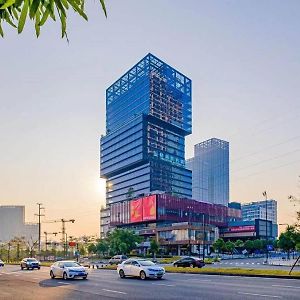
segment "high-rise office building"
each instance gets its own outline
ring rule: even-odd
[[[148,54],[106,90],[106,135],[101,137],[101,164],[100,171],[101,177],[106,179],[106,198],[107,204],[118,202],[137,196],[145,195],[154,192],[165,192],[188,198],[192,197],[192,173],[185,166],[185,136],[191,133],[191,80],[153,55]]]
[[[229,201],[229,142],[215,138],[213,138],[195,145],[194,148],[194,157],[187,160],[187,166],[192,172],[193,177],[192,180],[192,198],[196,200],[217,204],[221,204],[227,206]]]
[[[261,219],[265,220],[266,218],[266,213],[267,215],[267,220],[272,221],[273,224],[277,224],[277,201],[272,199],[266,201],[265,200],[243,204],[242,205],[242,215],[243,221],[252,221],[256,219]]]

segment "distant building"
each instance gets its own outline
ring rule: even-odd
[[[32,223],[25,223],[25,206],[0,206],[0,242],[5,242],[10,240],[16,237],[24,237],[25,241],[26,240],[38,241],[38,224]]]
[[[228,202],[228,207],[231,208],[237,209],[241,210],[241,203],[237,202],[230,202],[229,204]]]
[[[199,201],[208,202],[214,204],[219,204],[227,206],[229,201],[229,142],[214,138],[213,138],[195,145],[194,148],[194,157],[186,161],[186,167],[192,171],[192,198]]]
[[[266,201],[264,200],[262,201],[254,202],[243,204],[242,205],[242,217],[244,221],[252,221],[256,219],[266,219]],[[267,200],[267,220],[272,221],[273,224],[277,224],[277,201],[275,200]]]

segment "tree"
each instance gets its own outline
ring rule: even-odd
[[[233,242],[229,241],[227,241],[225,245],[227,251],[232,255],[233,255],[233,252],[235,248],[235,244]]]
[[[235,247],[238,248],[243,248],[244,246],[244,242],[241,240],[237,240],[235,243]]]
[[[263,241],[259,239],[257,239],[253,241],[253,249],[258,250],[259,250],[263,249]]]
[[[84,246],[85,245],[80,245],[79,248],[79,254],[83,256],[86,254],[86,250]]]
[[[223,251],[225,247],[225,243],[223,239],[221,238],[218,239],[218,240],[214,242],[212,246],[215,252],[216,250],[219,253],[221,253],[222,249]]]
[[[153,253],[153,257],[155,258],[157,253],[159,250],[159,244],[155,238],[153,238],[150,242],[150,252]]]
[[[103,255],[104,256],[107,252],[109,249],[109,245],[107,241],[103,239],[104,240],[101,240],[97,243],[96,248],[97,246],[97,251],[98,253]]]
[[[288,226],[285,232],[281,233],[279,237],[278,244],[279,248],[287,252],[288,256],[288,260],[290,257],[290,251],[295,249],[295,248],[299,241],[300,243],[300,234],[297,230],[295,226]]]
[[[132,187],[130,187],[127,192],[127,198],[129,199],[133,198],[134,194],[134,188]]]
[[[247,240],[244,244],[244,246],[248,253],[248,257],[249,255],[249,253],[253,250],[254,246],[253,241],[251,240]]]
[[[114,230],[109,234],[107,239],[109,244],[110,252],[116,254],[127,254],[132,250],[136,248],[137,243],[141,242],[141,237],[137,235],[132,231],[127,229],[118,229],[118,228]]]
[[[89,254],[93,253],[91,254],[93,254],[97,252],[97,248],[95,244],[92,243],[88,245],[87,249]]]
[[[18,33],[22,33],[27,17],[28,17],[34,22],[37,38],[40,33],[40,29],[50,17],[53,20],[60,19],[61,25],[61,30],[62,38],[66,36],[67,37],[66,25],[67,11],[71,8],[83,18],[88,21],[88,18],[85,12],[85,0],[15,0],[0,0],[0,34],[3,38],[4,34],[1,24],[3,22],[8,24],[17,29]],[[106,18],[107,16],[106,8],[104,0],[99,0]]]

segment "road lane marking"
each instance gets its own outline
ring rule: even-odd
[[[278,298],[283,298],[280,296],[270,295],[262,294],[248,293],[242,292],[238,292],[238,294],[245,295],[259,296],[262,297]]]
[[[280,287],[291,288],[300,289],[300,287],[291,286],[283,285],[271,285],[274,287]]]
[[[111,290],[107,289],[103,289],[101,290],[114,293],[123,294],[127,294],[127,293],[119,291]]]
[[[59,282],[57,283],[62,284],[69,285],[69,283],[63,282]]]
[[[175,285],[170,284],[156,283],[152,283],[152,285],[166,286],[170,287],[174,287]]]

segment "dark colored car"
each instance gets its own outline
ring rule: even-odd
[[[200,268],[204,266],[205,264],[202,259],[193,257],[186,257],[178,260],[173,263],[174,267],[189,267],[193,268],[196,267]]]
[[[25,267],[28,271],[30,269],[34,270],[32,269],[40,269],[40,262],[38,261],[34,258],[24,258],[21,262],[20,264],[22,271]]]

